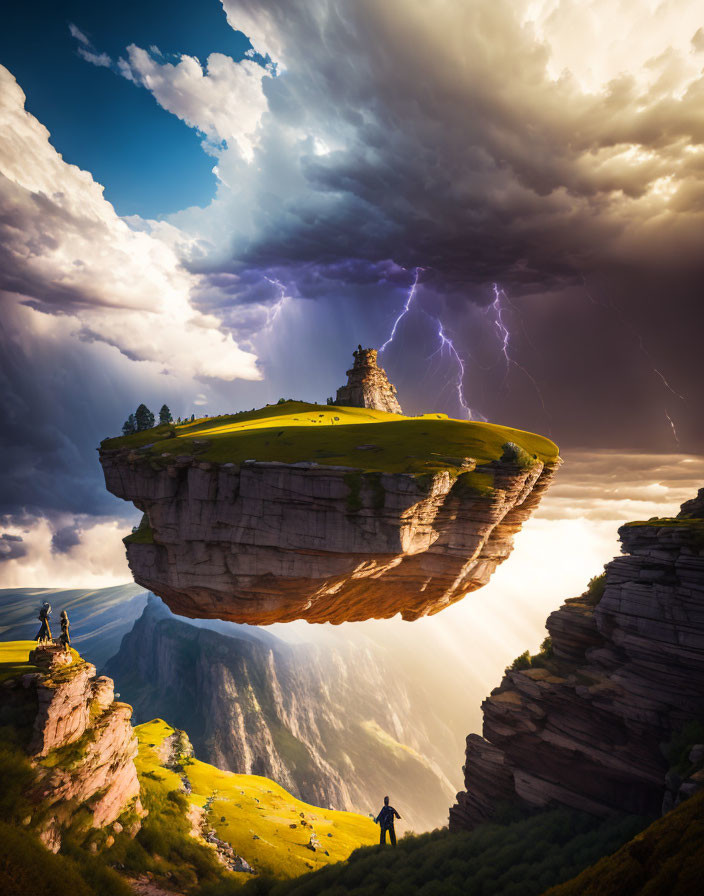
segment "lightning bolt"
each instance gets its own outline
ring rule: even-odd
[[[619,305],[610,298],[606,301],[598,301],[592,294],[587,285],[586,278],[582,274],[582,282],[586,295],[593,304],[609,311],[618,319],[624,329],[632,335],[639,349],[648,362],[652,373],[658,378],[666,389],[674,396],[681,400],[686,402],[686,397],[674,389],[665,376],[656,366],[655,360],[645,344],[642,335],[625,316]],[[667,408],[663,411],[672,432],[678,448],[680,443],[676,426]]]
[[[464,392],[464,386],[465,366],[462,358],[457,351],[451,339],[445,334],[442,322],[439,318],[436,319],[438,326],[437,334],[440,341],[440,346],[438,350],[441,354],[447,349],[456,362],[458,371],[457,379],[455,385],[459,402],[468,419],[485,419],[479,415],[475,413],[467,403]]]
[[[672,430],[673,435],[676,443],[679,448],[680,443],[676,427],[667,409],[665,409],[665,415],[668,422]]]
[[[433,316],[421,307],[422,314],[437,325],[437,336],[440,342],[439,348],[429,357],[433,357],[439,353],[443,355],[446,349],[457,365],[457,377],[454,384],[459,404],[469,420],[478,419],[484,421],[484,417],[473,410],[467,402],[464,390],[465,365],[451,338],[446,334],[441,319]],[[388,338],[378,350],[379,355],[394,341],[399,324],[410,311],[415,297],[420,275],[425,269],[421,267],[416,267],[413,282],[410,288],[404,305],[394,322]]]
[[[510,305],[515,308],[508,298],[504,290],[499,288],[497,283],[493,283],[494,300],[490,307],[494,313],[494,324],[499,338],[501,350],[505,364],[505,372],[504,383],[507,379],[512,366],[523,373],[533,386],[546,416],[550,421],[550,415],[545,404],[542,392],[533,375],[511,355],[511,337],[509,328],[504,319],[504,308],[502,304],[502,298]]]
[[[265,276],[265,279],[271,284],[277,287],[280,291],[280,296],[277,302],[271,308],[267,309],[267,315],[264,329],[270,330],[278,317],[284,305],[287,298],[284,285],[278,279]]]
[[[420,274],[425,269],[418,267],[415,270],[414,280],[408,293],[406,301],[402,310],[395,320],[391,330],[389,338],[385,342],[378,351],[378,355],[382,353],[393,341],[399,324],[404,317],[409,313],[411,305],[415,296]]]

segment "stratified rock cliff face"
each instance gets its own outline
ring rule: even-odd
[[[30,732],[26,752],[34,769],[35,779],[30,797],[37,810],[29,823],[36,827],[43,842],[55,853],[60,848],[63,829],[74,826],[78,817],[84,827],[104,828],[125,814],[130,814],[134,834],[139,828],[139,785],[134,761],[137,751],[137,741],[130,723],[131,706],[114,700],[112,679],[97,676],[94,666],[59,648],[37,648],[29,655],[29,662],[39,669],[5,681],[0,688],[0,718]]]
[[[443,471],[419,477],[403,473],[365,473],[347,468],[303,463],[252,462],[215,464],[188,457],[165,460],[163,467],[136,450],[101,448],[100,457],[109,491],[133,503],[145,513],[148,527],[126,540],[128,561],[136,582],[160,596],[179,615],[263,624],[303,618],[310,622],[338,622],[390,617],[399,612],[407,621],[438,611],[483,585],[511,551],[513,536],[538,504],[559,463],[535,459],[527,464],[504,458],[458,475]]]
[[[348,383],[338,389],[335,404],[345,406],[371,408],[392,413],[402,414],[402,409],[396,397],[396,388],[389,381],[385,371],[377,364],[377,349],[364,349],[360,347],[354,354],[354,363],[352,368],[347,371]]]
[[[655,815],[672,803],[665,778],[669,763],[662,748],[692,720],[704,720],[704,488],[696,499],[683,505],[678,518],[627,524],[619,530],[624,553],[606,566],[605,581],[582,596],[568,601],[548,618],[553,653],[522,671],[507,671],[501,684],[484,703],[484,738],[472,734],[467,738],[466,787],[449,814],[452,829],[470,828],[491,817],[497,803],[515,800],[534,807],[557,803],[603,815],[618,811]]]
[[[226,770],[272,778],[296,796],[315,805],[369,813],[387,792],[397,793],[405,824],[418,831],[445,824],[448,804],[457,786],[447,778],[440,765],[449,766],[445,751],[453,739],[440,712],[420,711],[405,681],[372,644],[288,644],[266,631],[224,623],[211,623],[217,631],[176,618],[153,596],[142,616],[106,668],[123,695],[132,702],[137,723],[159,716],[187,731],[198,758]]]

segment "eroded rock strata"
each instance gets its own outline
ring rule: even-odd
[[[360,348],[354,352],[354,363],[352,368],[346,372],[348,377],[348,383],[338,389],[335,404],[345,406],[370,408],[393,413],[401,414],[402,410],[397,398],[396,388],[390,382],[384,369],[379,367],[377,361],[377,350]]]
[[[466,829],[490,818],[499,804],[516,801],[535,808],[554,802],[601,815],[618,811],[655,816],[672,804],[666,745],[692,721],[704,719],[704,488],[697,498],[684,504],[678,518],[626,524],[619,531],[623,553],[606,566],[605,577],[580,598],[569,600],[547,620],[553,650],[522,671],[507,671],[501,684],[484,703],[484,737],[468,736],[464,786],[450,814],[451,829]]]
[[[74,826],[78,818],[84,827],[105,828],[127,814],[136,834],[142,809],[139,800],[139,786],[134,760],[137,753],[137,740],[130,723],[131,707],[115,700],[112,679],[97,675],[94,666],[57,648],[37,648],[28,659],[38,670],[4,682],[0,688],[0,718],[29,733],[25,751],[35,772],[30,799],[37,809],[27,823],[37,827],[41,839],[54,853],[60,848],[63,830]]]
[[[498,564],[510,554],[513,536],[538,504],[560,462],[500,460],[483,466],[482,473],[444,471],[419,477],[403,473],[367,473],[348,468],[305,463],[250,462],[217,464],[183,456],[157,464],[138,450],[101,448],[100,457],[109,491],[135,504],[145,515],[145,527],[135,537],[126,539],[128,560],[136,582],[163,598],[170,608],[181,615],[262,624],[305,618],[311,622],[338,622],[390,617],[399,612],[407,621],[436,612],[485,584]]]

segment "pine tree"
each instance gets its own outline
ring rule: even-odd
[[[134,414],[130,414],[128,418],[123,425],[122,428],[123,435],[129,435],[135,433],[137,430],[137,424],[136,419]]]
[[[135,415],[137,427],[137,431],[143,431],[152,428],[155,423],[155,418],[153,413],[147,408],[145,404],[140,404],[136,411]]]
[[[173,423],[173,418],[170,410],[166,404],[163,404],[159,412],[159,424],[166,424]]]

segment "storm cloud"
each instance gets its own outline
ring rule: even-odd
[[[27,547],[24,543],[22,536],[6,533],[0,534],[0,562],[3,562],[20,558],[27,554]]]
[[[436,409],[460,416],[459,385],[473,409],[490,420],[550,434],[564,448],[700,452],[704,433],[701,345],[704,262],[704,22],[697,2],[446,0],[222,0],[230,27],[247,35],[253,48],[239,60],[214,51],[202,60],[128,42],[120,54],[102,52],[100,33],[71,25],[74,48],[86,62],[86,74],[125,79],[196,131],[216,166],[217,192],[211,202],[155,220],[118,216],[93,175],[65,162],[41,122],[26,110],[22,87],[0,66],[0,341],[0,436],[4,467],[0,501],[14,552],[31,543],[55,564],[30,568],[48,572],[79,557],[89,566],[99,532],[128,531],[132,513],[106,493],[94,448],[143,400],[154,410],[165,401],[176,414],[231,411],[291,396],[323,401],[342,383],[355,344],[383,345],[418,276],[414,301],[382,359],[409,413]],[[123,570],[120,545],[105,564]]]
[[[256,50],[269,56],[280,69],[277,78],[260,68],[267,109],[260,113],[255,167],[246,165],[236,141],[222,151],[218,170],[223,186],[215,203],[189,223],[228,217],[234,267],[317,264],[331,268],[354,257],[374,264],[390,258],[407,269],[421,266],[447,290],[501,280],[508,288],[539,289],[616,265],[699,265],[703,188],[701,147],[704,131],[700,112],[704,91],[701,51],[692,17],[678,4],[646,59],[630,44],[636,68],[622,71],[623,58],[612,60],[590,91],[570,69],[553,72],[555,56],[560,57],[559,22],[528,20],[529,4],[501,1],[464,3],[388,2],[257,2],[223,0],[230,24],[248,34]],[[582,56],[607,36],[611,21],[604,4],[592,4],[603,23]],[[177,71],[152,59],[150,67],[176,83]],[[561,4],[560,14],[578,21],[582,4]],[[203,268],[222,258],[217,241]],[[632,19],[639,20],[639,4],[632,4]],[[638,34],[657,26],[644,23]]]
[[[343,306],[354,289],[359,333],[374,330],[373,344],[383,343],[418,269],[422,270],[416,301],[425,321],[404,331],[384,359],[412,411],[435,405],[460,415],[451,357],[436,359],[438,320],[461,348],[466,370],[465,391],[484,416],[530,428],[549,428],[556,438],[575,444],[698,448],[704,425],[693,409],[703,398],[696,360],[704,250],[704,146],[701,17],[696,3],[648,4],[487,2],[258,2],[223,0],[229,23],[252,40],[264,104],[255,102],[257,128],[246,118],[253,158],[244,155],[237,139],[225,140],[217,151],[219,188],[211,205],[170,216],[170,228],[150,221],[151,232],[174,244],[179,233],[185,265],[203,277],[197,296],[199,306],[247,336],[269,373],[275,366],[270,309],[276,309],[279,328],[291,322],[276,306],[283,294],[315,332],[328,304]],[[191,83],[148,51],[140,51],[141,66],[159,74],[155,99],[188,121],[186,113],[209,80],[208,96],[226,88],[202,66]],[[204,103],[194,128],[225,134]],[[506,291],[501,326],[493,307],[495,282]],[[258,77],[255,63],[246,59],[248,84]],[[320,342],[337,344],[336,333],[323,330]],[[167,105],[160,93],[169,77],[173,84]],[[431,378],[436,391],[419,389],[418,381]]]

